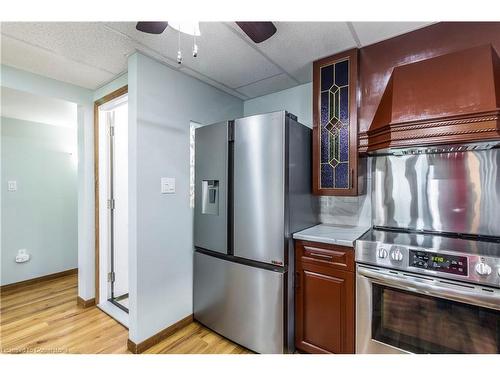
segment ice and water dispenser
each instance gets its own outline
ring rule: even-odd
[[[219,215],[219,180],[202,180],[202,214]]]

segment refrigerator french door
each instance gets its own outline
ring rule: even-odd
[[[234,124],[234,235],[234,255],[239,257],[261,262],[284,266],[285,200],[285,129],[282,112],[267,115],[253,116],[236,120]]]
[[[282,111],[248,117],[195,129],[195,167],[194,262],[194,316],[198,321],[226,337],[254,351],[262,353],[281,353],[293,350],[293,246],[290,233],[317,224],[317,201],[311,194],[311,130],[297,122],[293,115]]]

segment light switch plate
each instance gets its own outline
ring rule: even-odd
[[[15,192],[13,191],[17,191],[17,181],[8,181],[8,191]]]
[[[175,178],[169,177],[162,177],[161,180],[161,193],[164,194],[174,194],[175,192]]]

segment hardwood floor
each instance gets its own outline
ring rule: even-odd
[[[0,349],[2,353],[91,353],[130,353],[127,349],[128,330],[96,307],[84,308],[77,306],[77,275],[70,275],[32,285],[22,286],[13,290],[2,291],[0,299]],[[196,354],[210,353],[214,354],[251,353],[247,350],[209,330],[198,323],[194,322],[144,352],[150,354],[157,353]]]

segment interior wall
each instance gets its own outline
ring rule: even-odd
[[[76,156],[77,138],[76,119],[73,127],[65,127],[1,117],[1,185],[7,187],[7,181],[13,180],[17,181],[17,191],[8,191],[5,187],[1,193],[2,237],[1,268],[1,286],[75,268],[78,264],[78,254],[77,169]],[[15,258],[19,249],[26,249],[31,258],[27,263],[16,263]]]
[[[78,104],[78,270],[78,295],[85,300],[95,297],[95,284],[94,241],[95,237],[94,222],[94,189],[93,124],[93,92],[87,89],[45,77],[5,65],[0,65],[1,85],[7,87],[46,97],[57,98]]]
[[[208,124],[243,116],[243,101],[141,54],[137,53],[129,58],[128,74],[129,88],[129,211],[130,224],[129,239],[130,262],[129,267],[130,297],[129,338],[134,342],[138,343],[180,320],[192,314],[193,246],[192,219],[193,212],[190,206],[190,156],[189,137],[191,121]],[[177,191],[173,194],[160,194],[160,177],[175,177]]]
[[[284,110],[288,111],[297,116],[299,122],[312,128],[312,83],[308,83],[301,85],[274,93],[247,100],[244,103],[244,116]]]

